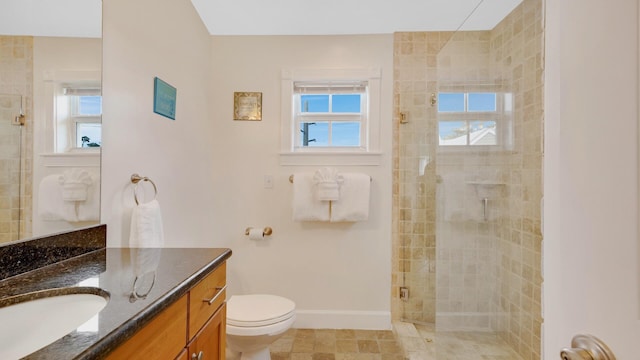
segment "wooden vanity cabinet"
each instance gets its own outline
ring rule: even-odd
[[[127,341],[107,355],[106,359],[112,360],[133,359],[202,360],[225,360],[226,330],[226,263],[223,263],[197,284],[186,294],[159,314],[147,325],[136,333]]]
[[[226,293],[226,263],[222,263],[216,270],[201,281],[189,292],[189,309],[188,342],[187,347],[190,360],[225,360],[226,328],[226,305],[225,301]]]

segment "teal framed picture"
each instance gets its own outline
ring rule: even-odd
[[[158,114],[166,117],[175,121],[176,110],[177,89],[159,78],[155,76],[154,81],[154,98],[153,111]]]

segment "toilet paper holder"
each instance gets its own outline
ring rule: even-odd
[[[263,235],[271,235],[273,232],[272,228],[270,227],[265,227],[263,230]],[[254,229],[251,227],[247,227],[245,231],[245,235],[249,235],[251,230]]]

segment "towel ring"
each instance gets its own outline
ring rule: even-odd
[[[154,191],[154,197],[153,199],[154,201],[157,197],[158,192],[156,184],[150,179],[147,177],[142,177],[136,173],[135,173],[131,175],[131,182],[136,185],[135,186],[133,191],[134,193],[134,198],[136,205],[140,204],[138,199],[137,192],[138,185],[140,181],[147,181],[151,183],[153,187]]]

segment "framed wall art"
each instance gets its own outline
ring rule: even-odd
[[[239,120],[262,121],[262,92],[234,92],[234,120]]]
[[[157,77],[154,77],[154,98],[153,109],[154,113],[164,116],[175,121],[176,113],[176,108],[177,92],[176,88],[170,85]]]

